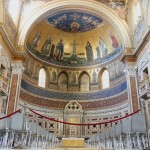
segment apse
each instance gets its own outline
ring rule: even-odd
[[[68,66],[77,67],[88,66],[99,65],[108,62],[113,59],[117,57],[122,51],[124,47],[114,27],[104,19],[93,14],[88,12],[84,12],[77,10],[66,11],[54,13],[54,14],[49,16],[38,23],[32,30],[28,37],[26,45],[27,45],[27,50],[35,57],[45,62],[50,64],[54,64],[62,66]]]

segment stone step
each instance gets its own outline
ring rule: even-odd
[[[45,149],[48,150],[99,150],[95,148],[56,148],[54,149]],[[108,150],[108,149],[100,149],[103,150]],[[110,149],[109,150],[113,150],[114,149]]]
[[[45,150],[99,150],[95,148],[44,148],[46,149],[42,149]],[[28,149],[29,150],[37,150],[37,148],[31,148],[33,149]],[[103,150],[114,150],[112,149],[100,149]],[[3,149],[3,147],[1,150],[7,150],[5,148]],[[19,149],[12,149],[15,150],[21,150]],[[28,150],[26,149],[24,149],[24,150]],[[41,150],[41,149],[40,148],[40,150]],[[22,150],[23,150],[23,149],[22,149]]]

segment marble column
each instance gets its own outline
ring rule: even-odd
[[[135,66],[133,65],[126,65],[125,67],[125,71],[127,83],[128,96],[129,108],[129,112],[133,112],[137,111],[140,107],[138,96],[138,91],[137,80],[136,71],[137,71]]]
[[[18,62],[11,64],[12,71],[11,76],[10,83],[9,92],[8,101],[7,110],[7,114],[14,113],[12,112],[16,111],[19,99],[20,90],[21,82],[22,74],[24,70],[24,68],[22,64],[23,63],[16,63]]]

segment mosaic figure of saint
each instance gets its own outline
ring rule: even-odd
[[[118,50],[119,46],[118,42],[116,38],[110,30],[109,33],[108,31],[109,36],[112,46],[114,49],[114,50]]]
[[[99,43],[102,55],[102,57],[105,57],[106,56],[108,51],[104,40],[100,37],[100,39]]]
[[[59,61],[61,61],[63,57],[64,50],[64,46],[63,41],[61,38],[60,42],[57,43],[56,48],[55,59]]]
[[[53,59],[54,58],[54,54],[55,46],[56,45],[52,44],[49,56],[49,59]]]
[[[89,41],[88,40],[85,47],[86,51],[87,61],[93,61],[93,52],[92,47]]]
[[[41,36],[41,32],[38,32],[35,36],[31,44],[33,48],[36,48],[39,42]]]
[[[100,50],[99,46],[96,47],[97,55],[97,59],[100,59]]]
[[[47,55],[49,54],[51,48],[52,42],[51,38],[50,37],[48,38],[47,39],[44,44],[41,50],[42,54]]]

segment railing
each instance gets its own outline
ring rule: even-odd
[[[120,124],[118,124],[108,130],[96,135],[89,138],[90,139],[86,141],[87,145],[87,147],[92,148],[103,149],[107,149],[124,150],[130,150],[134,149],[136,150],[145,149],[149,149],[148,146],[149,146],[148,139],[146,128],[146,123],[145,119],[144,114],[140,113],[141,114],[135,114],[129,118],[122,120]],[[149,129],[149,124],[148,127]]]
[[[149,82],[148,77],[145,77],[144,80],[143,79],[140,83],[139,89],[140,93],[140,97],[141,95],[142,97],[148,94],[149,90],[150,90],[150,86]]]
[[[3,93],[8,94],[8,81],[5,77],[1,76],[0,77],[0,91],[5,92]]]
[[[21,110],[17,110],[17,111],[13,113],[6,116],[4,114],[0,113],[0,149],[26,149],[35,149],[56,148],[59,144],[59,140],[55,135],[50,133],[33,122],[31,122],[26,118],[25,113],[19,113],[20,111]]]

